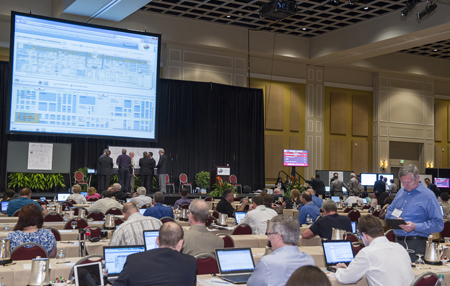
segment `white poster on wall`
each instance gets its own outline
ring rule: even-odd
[[[28,162],[27,169],[32,170],[52,170],[52,162],[53,148],[53,144],[33,143],[29,143],[28,154]]]

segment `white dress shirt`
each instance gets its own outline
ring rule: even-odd
[[[88,212],[90,213],[95,211],[99,211],[104,213],[109,209],[114,207],[119,209],[121,210],[124,208],[123,207],[120,203],[113,199],[109,197],[102,199],[100,199],[95,202],[88,208]]]
[[[67,199],[68,200],[73,200],[78,204],[86,204],[86,200],[84,196],[78,193],[74,193],[70,195]]]
[[[353,204],[357,204],[362,205],[363,203],[363,202],[362,198],[354,196],[352,196],[348,197],[345,201],[345,202],[348,206],[352,206]]]
[[[256,227],[261,235],[262,234],[266,233],[267,225],[267,220],[271,220],[274,216],[277,216],[277,212],[273,209],[267,208],[263,205],[258,205],[254,210],[250,211],[241,219],[239,224],[249,224],[252,228],[254,231]]]
[[[138,212],[136,212],[129,217],[124,223],[120,224],[114,232],[113,236],[109,244],[111,246],[137,245],[145,245],[143,234],[143,230],[159,230],[162,224],[162,222],[156,218],[144,216]]]
[[[405,286],[409,286],[415,277],[411,265],[411,260],[405,248],[398,243],[390,242],[385,236],[381,236],[374,239],[369,246],[365,247],[360,251],[349,265],[347,269],[339,268],[336,272],[336,277],[339,282],[343,284],[349,284],[356,283],[365,275],[369,286],[384,286],[388,285]]]
[[[152,198],[144,195],[140,195],[136,197],[135,197],[130,200],[130,202],[134,202],[137,206],[139,208],[146,204],[152,204]]]

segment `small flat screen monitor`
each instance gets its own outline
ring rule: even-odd
[[[330,192],[330,186],[325,186],[325,190],[328,195]]]
[[[146,230],[148,231],[144,231],[144,240],[146,251],[158,248],[158,246],[156,242],[156,240],[159,235],[159,230]]]
[[[375,183],[377,179],[377,174],[363,173],[360,174],[361,184],[363,186],[374,186]]]
[[[7,212],[8,207],[9,203],[9,201],[1,201],[1,212],[4,214],[8,213]]]
[[[332,196],[331,198],[335,203],[339,203],[340,201],[340,197],[338,196]]]
[[[57,198],[58,202],[62,202],[67,200],[67,199],[70,195],[70,193],[58,193]]]
[[[246,212],[235,212],[235,215],[236,223],[239,224],[241,219],[246,215]]]
[[[230,167],[217,167],[217,175],[220,176],[227,176],[231,175],[231,172]]]
[[[449,188],[449,184],[450,180],[449,178],[434,178],[435,185],[439,188]]]
[[[90,174],[96,174],[96,170],[94,169],[87,169],[87,173]]]
[[[285,149],[283,155],[283,166],[300,167],[308,167],[308,151],[306,150],[291,150]]]
[[[378,174],[378,175],[377,179],[379,180],[382,175],[384,177],[382,178],[387,178],[387,183],[389,187],[391,184],[390,180],[393,179],[394,179],[394,175],[392,174]]]

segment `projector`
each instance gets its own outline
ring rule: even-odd
[[[297,2],[295,1],[286,1],[281,0],[283,1],[272,1],[268,3],[261,5],[259,11],[260,18],[267,18],[275,20],[280,20],[296,14],[297,12]]]

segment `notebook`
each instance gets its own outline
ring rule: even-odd
[[[348,265],[353,259],[354,257],[353,253],[352,244],[350,240],[327,240],[322,242],[325,259],[327,270],[335,272],[336,270],[331,267],[339,263],[344,263]]]
[[[146,251],[158,248],[158,246],[156,242],[156,239],[159,235],[159,230],[147,230],[143,232],[144,237],[145,249]]]
[[[103,255],[105,262],[105,267],[108,271],[108,281],[113,283],[118,277],[123,268],[126,261],[128,255],[143,252],[145,251],[145,245],[137,245],[135,246],[103,246]]]
[[[3,214],[7,214],[8,204],[9,206],[9,201],[1,201],[1,211]]]
[[[241,219],[246,215],[246,212],[235,212],[235,215],[236,223],[239,224]]]
[[[253,272],[255,266],[254,263],[252,253],[250,248],[226,248],[222,249],[215,249],[216,257],[220,275],[222,279],[230,282],[234,284],[243,284],[247,282]]]
[[[338,196],[331,196],[331,198],[335,203],[339,203],[340,201],[340,197]]]
[[[60,202],[66,201],[67,199],[70,195],[69,193],[58,193],[57,196],[57,201]]]
[[[74,266],[74,270],[75,284],[77,286],[90,286],[105,285],[103,280],[102,267],[101,262],[96,262],[94,263],[82,264]]]

